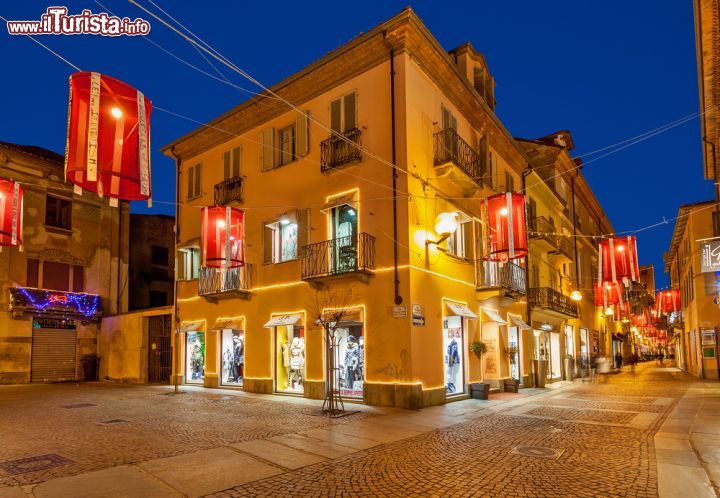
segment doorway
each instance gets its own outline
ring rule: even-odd
[[[446,316],[443,321],[443,346],[446,395],[451,396],[460,395],[465,393],[465,355],[463,317],[459,316]]]
[[[169,383],[171,376],[172,365],[171,322],[172,316],[168,314],[148,317],[148,364],[147,379],[149,383]]]
[[[521,364],[520,360],[521,356],[520,351],[520,329],[517,327],[508,327],[508,351],[510,371],[510,377],[520,382],[522,374],[521,371]]]
[[[357,242],[358,218],[356,208],[347,204],[343,204],[333,208],[331,212],[331,222],[332,238],[334,242],[333,267],[331,272],[338,273],[351,272],[357,270]]]
[[[74,321],[57,318],[34,318],[33,323],[31,353],[31,382],[53,382],[76,381],[77,349],[77,333]]]

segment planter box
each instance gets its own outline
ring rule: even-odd
[[[486,383],[472,383],[469,385],[471,398],[474,399],[487,400],[489,395],[490,385]]]
[[[503,384],[503,391],[506,392],[518,393],[519,383],[519,381],[515,379],[509,378],[511,379],[504,379]]]

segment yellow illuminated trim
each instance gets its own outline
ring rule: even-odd
[[[246,376],[242,378],[245,380],[273,380],[272,378],[262,377],[248,377]]]
[[[180,321],[181,325],[186,324],[194,323],[207,322],[207,320],[203,318],[203,319],[186,320]]]
[[[185,302],[200,299],[200,296],[193,296],[195,297],[185,298],[179,298],[178,297],[177,302]]]
[[[303,284],[307,282],[300,280],[299,281],[277,284],[273,284],[265,286],[251,288],[250,291],[252,292],[271,289],[277,288],[288,287]]]
[[[352,192],[357,192],[358,196],[357,202],[359,202],[359,194],[360,190],[359,187],[356,187],[343,192],[335,193],[334,193],[326,197],[326,203],[330,201],[331,199],[346,195]]]
[[[277,355],[276,346],[276,336],[277,332],[276,330],[277,326],[271,327],[272,332],[267,334],[270,341],[270,371],[272,376],[271,379],[273,382],[273,394],[277,394],[277,374],[275,360]],[[306,340],[306,358],[307,356],[307,347],[308,349],[307,341],[308,337],[307,333],[308,332],[306,310],[302,310],[287,312],[270,312],[271,319],[276,316],[296,315],[301,314],[303,317],[303,327],[306,331],[305,342]],[[307,371],[307,361],[304,368],[305,374]]]
[[[469,282],[445,275],[412,265],[409,265],[410,268],[416,270],[423,272],[443,278],[475,288],[475,284]]]
[[[246,316],[244,315],[239,315],[241,316],[223,317],[218,317],[216,318],[216,322],[219,321],[233,321],[238,319],[242,319],[244,321],[246,320]]]

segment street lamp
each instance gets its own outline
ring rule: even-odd
[[[574,301],[578,302],[582,300],[583,297],[581,292],[578,290],[573,290],[570,295],[570,298]]]

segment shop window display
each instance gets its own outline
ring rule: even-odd
[[[222,368],[221,383],[224,385],[237,386],[243,386],[245,355],[245,344],[244,331],[236,329],[222,329],[222,343],[221,347],[222,355]]]
[[[444,319],[443,341],[444,359],[444,363],[446,386],[446,393],[450,395],[463,394],[465,389],[464,382],[464,358],[465,350],[464,345],[462,317],[458,316],[451,316]]]
[[[337,371],[337,384],[340,388],[341,396],[351,398],[362,398],[363,394],[364,372],[364,338],[362,325],[345,326],[341,325],[335,329],[335,339],[337,342],[338,357],[336,363],[339,367]]]
[[[276,326],[276,353],[277,357],[276,380],[276,391],[281,392],[300,394],[304,393],[305,367],[305,345],[304,328],[291,325]]]
[[[187,333],[186,344],[186,382],[193,383],[203,383],[205,372],[205,333],[194,331]]]
[[[508,327],[508,352],[510,368],[510,374],[512,379],[520,380],[520,361],[519,338],[519,329],[516,327]]]

